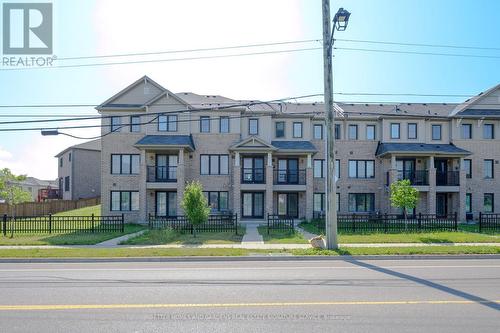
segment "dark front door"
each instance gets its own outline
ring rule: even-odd
[[[447,193],[437,193],[436,196],[436,215],[439,217],[443,217],[447,215],[448,208],[447,205]]]
[[[242,195],[242,216],[245,218],[264,218],[264,192],[243,192]]]
[[[296,218],[298,218],[298,193],[279,193],[278,196],[278,205],[277,203],[278,211],[278,215],[286,216]]]
[[[447,184],[447,178],[448,164],[446,159],[435,159],[436,177],[436,185],[439,186],[443,186]]]

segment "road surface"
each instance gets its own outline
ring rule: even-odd
[[[498,332],[500,328],[500,259],[448,259],[422,260],[346,260],[324,261],[244,261],[137,263],[0,263],[0,332],[310,332]]]

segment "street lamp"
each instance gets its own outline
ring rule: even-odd
[[[324,92],[327,136],[326,147],[327,158],[326,197],[326,213],[325,217],[326,231],[326,247],[329,249],[338,249],[337,232],[337,219],[336,186],[334,177],[335,173],[334,126],[333,85],[332,54],[334,40],[334,30],[343,31],[347,28],[350,14],[347,10],[340,8],[333,18],[333,23],[334,27],[331,31],[330,18],[330,7],[329,0],[322,0],[323,24],[323,45],[324,67]]]

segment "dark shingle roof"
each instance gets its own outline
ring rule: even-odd
[[[462,111],[457,114],[457,116],[500,116],[500,109],[467,109],[463,111]]]
[[[389,153],[403,152],[416,153],[454,154],[461,155],[470,155],[469,151],[459,148],[451,144],[434,144],[412,143],[382,143],[377,147],[376,156],[380,156]]]
[[[147,135],[137,142],[136,145],[143,146],[184,146],[188,147],[192,150],[196,150],[191,136],[189,135]]]
[[[272,141],[271,144],[279,150],[290,150],[309,151],[317,151],[317,150],[313,144],[309,141]]]

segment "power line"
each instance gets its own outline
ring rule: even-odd
[[[378,44],[389,45],[412,46],[423,47],[444,48],[463,49],[489,50],[500,50],[500,47],[491,47],[469,46],[461,45],[439,44],[413,43],[401,42],[383,41],[369,40],[349,39],[335,38],[335,41],[361,43]]]
[[[408,51],[392,50],[374,49],[360,48],[338,47],[334,47],[334,49],[339,50],[353,51],[372,52],[384,53],[405,54],[422,55],[441,56],[462,57],[479,58],[500,59],[500,56],[488,55],[461,54],[449,53],[422,52],[416,51]]]

